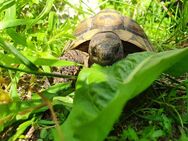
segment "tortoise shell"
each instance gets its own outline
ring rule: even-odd
[[[128,17],[124,16],[121,15],[121,14],[114,10],[107,9],[99,12],[98,14],[83,21],[76,27],[74,35],[76,36],[76,40],[75,40],[68,46],[68,50],[71,49],[78,49],[83,51],[88,52],[88,43],[95,34],[99,32],[112,31],[117,34],[122,41],[124,41],[124,43],[134,45],[129,48],[126,47],[125,52],[128,52],[124,54],[128,54],[132,52],[143,51],[145,50],[152,51],[154,50],[147,37],[144,31],[139,25],[136,21],[133,20]]]

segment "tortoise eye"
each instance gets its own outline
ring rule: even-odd
[[[92,49],[92,54],[93,56],[97,56],[97,51],[95,47]]]

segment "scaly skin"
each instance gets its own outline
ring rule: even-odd
[[[69,50],[63,54],[64,55],[60,57],[61,60],[65,60],[72,61],[77,63],[82,64],[87,67],[88,63],[88,54],[79,50]],[[64,67],[56,67],[52,68],[52,71],[55,73],[65,75],[74,75],[74,76],[78,75],[79,72],[81,68],[81,66],[68,66]],[[66,82],[71,80],[67,78],[54,78],[53,82],[54,84],[57,83]]]

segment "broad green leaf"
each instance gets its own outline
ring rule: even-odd
[[[63,125],[61,125],[62,130],[64,138],[64,140],[71,141],[101,141],[105,139],[112,127],[115,122],[118,118],[125,104],[131,99],[139,94],[152,84],[152,82],[158,78],[160,74],[172,66],[180,61],[186,61],[182,59],[188,55],[188,48],[183,49],[168,51],[160,53],[153,53],[147,52],[137,53],[133,54],[109,67],[102,67],[98,65],[94,65],[90,68],[86,68],[81,71],[77,80],[75,96],[73,108],[69,116]],[[63,140],[59,138],[56,138],[56,140]]]
[[[177,77],[181,75],[186,72],[188,72],[188,64],[186,60],[188,60],[188,56],[184,56],[186,57],[183,57],[183,59],[181,59],[185,61],[182,61],[176,63],[165,72],[169,74],[170,74],[174,76],[178,76]]]

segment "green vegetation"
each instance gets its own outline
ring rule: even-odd
[[[82,1],[78,4],[74,4],[69,1],[51,0],[33,0],[28,2],[12,0],[1,0],[0,3],[0,140],[7,140],[12,141],[20,139],[26,139],[42,141],[51,140],[59,140],[72,141],[76,140],[85,141],[100,141],[105,140],[109,141],[118,140],[150,141],[161,140],[178,140],[183,141],[188,140],[188,79],[187,75],[188,67],[188,28],[188,2],[185,0],[168,0],[164,1],[154,0],[134,0],[127,2],[120,0],[100,0],[95,10],[86,3]],[[151,41],[157,52],[144,52],[131,54],[109,67],[102,67],[96,64],[89,68],[83,68],[79,74],[78,77],[58,74],[54,74],[51,70],[52,67],[67,66],[76,65],[73,62],[58,60],[69,41],[74,40],[73,32],[77,24],[82,20],[94,14],[96,9],[104,9],[107,8],[115,9],[125,15],[129,16],[135,20],[141,25]],[[61,78],[78,79],[74,87],[70,82],[55,84],[50,83],[51,79],[58,77]],[[76,14],[72,15],[67,13],[67,7],[72,7]]]

